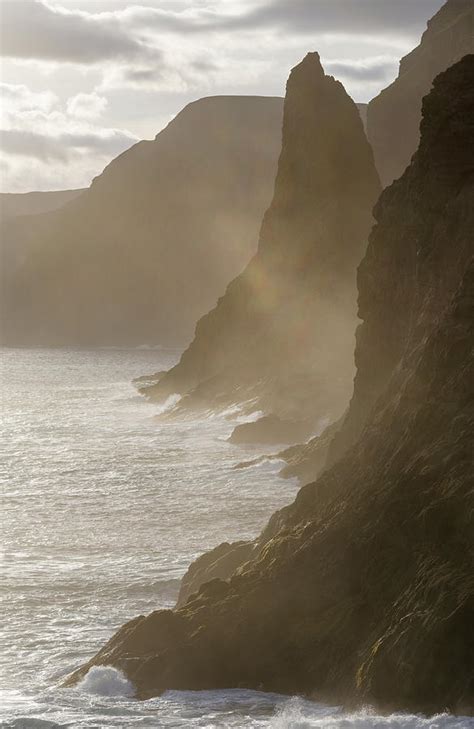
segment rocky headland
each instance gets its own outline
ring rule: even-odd
[[[3,219],[0,232],[2,265],[0,288],[1,334],[3,345],[100,345],[184,344],[191,338],[196,320],[212,307],[229,280],[243,269],[255,251],[261,218],[271,198],[280,145],[283,100],[279,98],[221,96],[205,98],[187,105],[153,141],[141,141],[112,161],[90,187],[58,209],[36,215],[19,215]],[[20,198],[32,208],[38,197]],[[8,208],[11,197],[1,203]]]
[[[114,665],[135,683],[138,698],[154,696],[166,689],[242,687],[307,694],[321,700],[430,712],[449,710],[468,713],[474,711],[472,625],[474,621],[472,456],[474,356],[474,269],[473,265],[474,195],[474,58],[471,54],[440,75],[424,101],[419,150],[401,178],[384,191],[375,209],[376,223],[358,276],[360,325],[355,350],[357,372],[352,400],[333,452],[334,463],[314,482],[302,488],[294,502],[274,515],[259,539],[257,548],[228,580],[216,579],[206,583],[175,611],[158,611],[125,624],[101,651],[66,682],[73,685],[92,665]]]

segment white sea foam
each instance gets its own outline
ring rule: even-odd
[[[386,715],[381,715],[369,708],[348,714],[339,708],[331,707],[304,700],[298,697],[293,697],[277,708],[276,713],[269,725],[269,729],[473,729],[474,723],[472,717],[455,716],[445,713],[429,717],[405,713],[394,713]]]
[[[157,415],[163,414],[172,410],[183,397],[177,393],[172,393],[174,394],[169,395],[164,402],[157,406],[155,411]]]
[[[134,695],[135,691],[133,684],[125,676],[122,672],[110,666],[93,666],[78,684],[77,689],[82,692],[102,696],[110,697],[114,696],[131,697]]]
[[[242,408],[242,404],[233,404],[225,409],[214,414],[220,417],[227,418],[237,416],[239,412],[241,412]]]
[[[261,410],[254,410],[254,411],[241,415],[236,418],[236,422],[240,424],[255,422],[261,418],[266,414]]]
[[[62,724],[52,721],[45,720],[38,718],[21,717],[8,722],[1,722],[0,727],[3,729],[67,729],[71,725],[66,724]]]

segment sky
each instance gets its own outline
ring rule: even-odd
[[[0,129],[0,190],[4,192],[67,189],[87,186],[109,161],[140,139],[151,139],[189,102],[204,96],[223,94],[283,96],[289,71],[309,51],[318,50],[325,70],[339,79],[356,102],[367,102],[397,76],[399,59],[417,45],[428,20],[441,6],[444,0],[138,0],[0,0],[0,78],[1,84]]]

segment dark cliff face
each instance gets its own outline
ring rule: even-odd
[[[258,551],[258,545],[253,542],[245,541],[231,543],[223,542],[215,548],[197,558],[189,567],[181,582],[176,608],[182,607],[194,593],[198,592],[202,584],[217,579],[226,579],[251,558]]]
[[[474,3],[470,0],[448,0],[430,21],[418,47],[401,60],[398,78],[368,104],[367,123],[368,136],[374,151],[375,159],[383,186],[387,186],[402,174],[418,146],[422,99],[429,91],[435,76],[469,53],[474,53]]]
[[[229,280],[236,275],[254,254],[262,215],[271,198],[281,139],[282,99],[251,97],[212,97],[189,104],[153,141],[142,141],[115,159],[82,195],[58,211],[6,221],[2,228],[2,338],[8,344],[105,344],[182,343],[190,339],[197,318],[210,308]]]
[[[148,394],[158,397],[174,392],[190,395],[190,401],[220,399],[224,401],[258,397],[262,406],[281,415],[303,417],[312,401],[312,415],[318,417],[339,412],[347,402],[353,371],[352,351],[355,322],[355,269],[363,254],[372,219],[371,211],[379,190],[378,178],[358,110],[339,82],[324,74],[317,53],[310,53],[290,74],[284,108],[283,139],[273,200],[263,220],[258,251],[243,273],[231,282],[216,308],[198,322],[194,340],[175,367]]]
[[[383,707],[468,712],[474,711],[472,623],[474,618],[472,564],[472,452],[474,356],[474,269],[472,263],[472,232],[474,225],[474,111],[473,106],[474,56],[469,56],[440,76],[425,103],[420,150],[404,176],[383,195],[376,214],[378,219],[359,278],[362,324],[357,344],[358,381],[350,410],[359,407],[365,389],[372,403],[371,389],[365,381],[374,355],[392,361],[399,348],[400,332],[409,328],[396,369],[384,385],[377,381],[380,393],[367,418],[364,432],[339,461],[315,482],[302,488],[293,504],[275,514],[261,537],[262,546],[229,581],[211,580],[178,611],[159,611],[126,624],[90,663],[71,678],[72,683],[93,664],[111,664],[123,669],[135,683],[139,697],[148,697],[168,688],[206,688],[244,686],[289,692],[306,692],[319,699],[361,703],[374,702]]]
[[[357,330],[357,346],[355,356],[357,368],[351,405],[347,416],[330,449],[329,461],[334,462],[358,437],[378,397],[389,384],[396,389],[403,374],[400,362],[407,360],[409,353],[416,352],[422,340],[447,307],[459,282],[467,257],[472,254],[472,236],[467,232],[473,220],[471,178],[474,165],[474,151],[470,140],[474,137],[474,97],[459,69],[456,75],[448,71],[449,84],[436,83],[434,92],[424,99],[424,116],[420,128],[422,136],[416,159],[400,180],[383,192],[374,211],[377,224],[370,235],[367,253],[358,270],[359,315],[363,322]],[[403,210],[404,222],[401,236],[398,210]],[[470,65],[466,62],[466,77]]]

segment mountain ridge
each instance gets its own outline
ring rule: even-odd
[[[116,158],[80,197],[38,218],[18,218],[2,221],[2,341],[8,344],[41,345],[131,345],[186,342],[198,317],[213,305],[224,284],[246,264],[255,249],[260,218],[270,198],[280,144],[282,100],[276,97],[227,97],[217,102],[215,98],[194,102],[151,141],[142,141]]]

